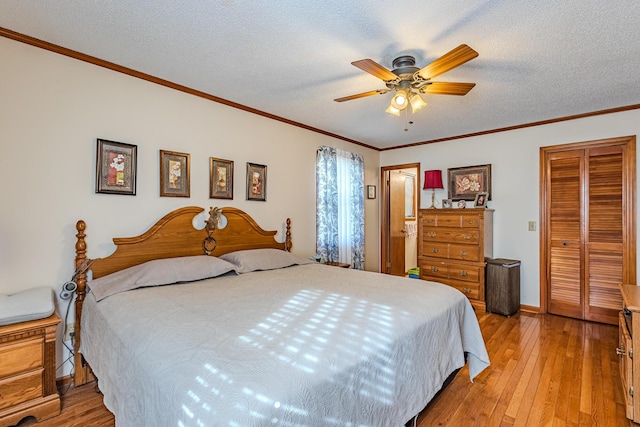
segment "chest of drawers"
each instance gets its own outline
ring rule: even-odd
[[[26,416],[33,416],[39,421],[58,415],[60,411],[60,399],[57,391],[55,366],[56,362],[55,348],[56,342],[56,326],[61,321],[55,313],[48,318],[8,325],[0,327],[0,427],[15,425]]]
[[[419,211],[418,226],[418,261],[421,279],[444,283],[457,288],[461,291],[476,305],[484,308],[485,294],[485,258],[493,257],[493,241],[492,237],[493,221],[493,209],[424,209]]]

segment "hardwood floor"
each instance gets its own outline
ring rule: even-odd
[[[462,369],[454,380],[418,418],[417,427],[446,426],[600,426],[637,426],[625,418],[618,359],[615,351],[618,333],[617,327],[587,322],[550,315],[537,315],[521,313],[509,318],[498,315],[478,312],[478,317],[491,360],[491,366],[477,377],[474,383],[470,383],[466,367]],[[56,427],[87,426],[114,427],[114,416],[102,405],[102,395],[95,392],[95,387],[90,384],[70,390],[62,399],[62,415],[37,424],[31,419],[24,420],[18,426]]]

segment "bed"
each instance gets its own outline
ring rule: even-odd
[[[113,239],[117,250],[105,259],[87,259],[86,224],[78,220],[76,239],[77,294],[76,303],[75,381],[78,385],[97,377],[106,407],[115,414],[116,426],[402,426],[423,409],[451,375],[467,363],[471,380],[490,364],[476,317],[467,298],[455,289],[442,284],[318,264],[292,254],[291,221],[284,223],[284,242],[275,241],[276,231],[264,231],[247,213],[235,208],[212,209],[203,229],[194,228],[194,218],[202,214],[202,207],[185,207],[169,213],[139,237]],[[94,280],[87,282],[87,266]]]

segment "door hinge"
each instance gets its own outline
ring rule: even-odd
[[[632,398],[634,395],[634,389],[632,385],[629,389],[629,394]]]

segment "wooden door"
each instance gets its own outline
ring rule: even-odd
[[[389,209],[389,223],[390,227],[389,232],[389,257],[390,265],[388,270],[388,274],[403,276],[406,274],[405,261],[405,240],[406,236],[405,223],[405,174],[398,170],[390,170],[389,191],[390,204]]]
[[[615,324],[622,302],[619,284],[635,282],[635,138],[629,137],[555,147],[541,148],[542,177],[541,196],[541,309],[550,313],[583,319]]]

